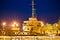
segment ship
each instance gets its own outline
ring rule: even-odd
[[[24,34],[28,35],[41,33],[41,30],[40,30],[44,25],[43,21],[39,21],[35,16],[35,11],[34,4],[34,0],[32,0],[32,17],[30,18],[26,21],[24,21],[22,27]]]

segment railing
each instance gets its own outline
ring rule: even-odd
[[[60,36],[0,36],[0,40],[60,40]]]
[[[50,35],[50,34],[43,32],[45,33],[39,32],[41,33],[33,32],[25,32],[18,30],[0,30],[0,36],[17,36],[15,35],[19,36],[24,35],[30,35],[28,36],[32,35],[35,36],[33,35],[42,36],[46,36]],[[53,35],[60,36],[60,33],[59,32],[55,32],[57,33],[53,33],[55,34]],[[52,32],[51,34],[53,34]]]
[[[29,32],[25,32],[29,34],[25,35],[24,32],[17,31],[15,30],[16,31],[8,30],[1,30],[0,33],[0,40],[60,40],[60,36],[53,35],[49,35],[36,33],[32,33],[30,34]],[[18,32],[18,33],[17,34],[17,32]],[[34,35],[35,35],[35,36],[34,37]]]

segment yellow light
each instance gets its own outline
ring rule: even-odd
[[[58,24],[55,25],[58,26]]]
[[[16,24],[16,22],[13,23]]]
[[[19,26],[17,23],[16,26]]]
[[[44,24],[41,20],[41,26],[44,26]]]
[[[3,22],[2,25],[5,26],[6,24],[6,22]]]
[[[19,26],[19,25],[15,20],[12,25],[12,27],[15,27]]]
[[[16,26],[14,25],[13,23],[12,27]]]

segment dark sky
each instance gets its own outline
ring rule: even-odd
[[[32,13],[31,4],[31,0],[0,0],[0,20],[4,20],[8,21],[8,20],[12,21],[10,20],[18,20],[22,22],[23,20],[27,20],[30,16],[31,18],[31,11]],[[36,11],[35,9],[35,15],[38,19],[39,20],[43,20],[44,22],[53,23],[57,21],[60,15],[60,0],[35,0],[35,7]]]

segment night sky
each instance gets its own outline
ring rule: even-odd
[[[0,0],[0,21],[4,20],[7,21],[17,20],[21,22],[25,21],[23,20],[28,20],[29,17],[31,17],[32,10],[31,3],[32,5],[32,1],[30,0]],[[37,20],[41,20],[47,23],[47,22],[50,23],[54,23],[59,19],[60,15],[60,0],[35,0],[35,10],[36,8],[35,12],[35,16],[39,19]]]

